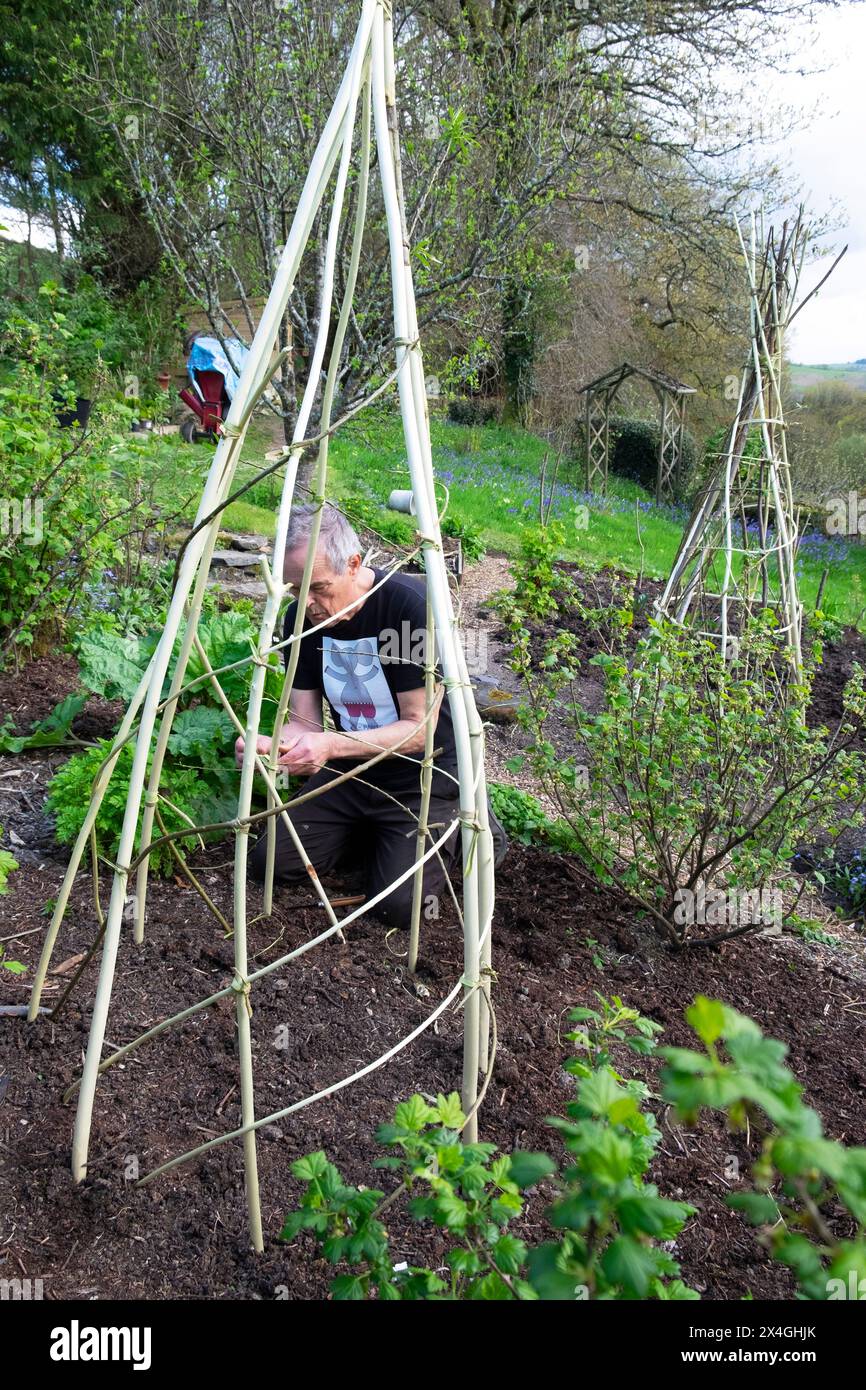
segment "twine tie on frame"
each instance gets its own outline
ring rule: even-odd
[[[473,836],[464,867],[464,874],[469,873],[472,867],[479,835],[483,829],[475,813],[461,812],[457,815],[460,823],[473,831]]]
[[[242,997],[248,1015],[251,1019],[253,1013],[251,1003],[251,982],[237,974],[232,981],[230,986],[231,990]]]

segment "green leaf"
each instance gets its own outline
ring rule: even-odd
[[[149,644],[139,639],[125,637],[92,629],[81,634],[75,645],[81,678],[88,690],[111,700],[120,699],[128,703],[134,694],[147,667],[150,656]]]
[[[379,1125],[375,1132],[376,1141],[380,1144],[385,1145],[393,1145],[399,1138],[403,1137],[403,1128],[389,1122]],[[376,1160],[377,1164],[380,1163],[384,1164],[387,1160]]]
[[[583,1022],[591,1020],[597,1022],[601,1022],[599,1014],[595,1011],[588,1008],[580,1007],[573,1010],[569,1013],[569,1020],[572,1022]]]
[[[398,1104],[395,1110],[395,1124],[412,1133],[420,1133],[423,1128],[437,1119],[437,1112],[430,1107],[420,1094],[415,1093],[408,1101]]]
[[[363,1277],[358,1275],[341,1275],[332,1281],[331,1288],[336,1301],[364,1301],[367,1295]]]
[[[474,1301],[478,1300],[489,1301],[504,1301],[513,1299],[511,1292],[500,1275],[494,1272],[490,1272],[472,1285],[469,1291],[469,1297]]]
[[[658,1197],[643,1191],[637,1195],[626,1198],[619,1203],[616,1210],[624,1233],[643,1233],[661,1240],[672,1239],[678,1234],[693,1209],[686,1204]]]
[[[685,1285],[681,1279],[675,1279],[666,1284],[662,1280],[654,1279],[652,1283],[652,1291],[659,1301],[699,1301],[700,1295],[697,1291]]]
[[[683,1071],[694,1074],[702,1074],[708,1065],[706,1056],[693,1050],[673,1047],[664,1047],[659,1050],[661,1055],[675,1071]]]
[[[435,1156],[439,1171],[442,1175],[448,1175],[457,1172],[462,1166],[464,1159],[464,1152],[462,1147],[459,1143],[449,1144],[436,1144],[435,1151]],[[419,1170],[424,1170],[426,1166],[426,1159],[419,1164]]]
[[[774,1224],[779,1218],[780,1214],[778,1206],[774,1198],[770,1194],[755,1192],[746,1192],[728,1195],[726,1201],[731,1208],[742,1211],[754,1225],[767,1224]]]
[[[578,1281],[574,1274],[562,1269],[562,1256],[558,1244],[546,1243],[530,1251],[528,1257],[529,1281],[541,1300],[558,1301],[575,1301]]]
[[[29,735],[15,736],[7,732],[0,732],[0,750],[16,754],[27,750],[62,745],[67,741],[73,721],[81,712],[89,697],[87,692],[78,692],[69,695],[59,702],[45,719],[36,724]]]
[[[484,1167],[478,1164],[473,1164],[463,1170],[459,1180],[461,1189],[470,1200],[477,1201],[482,1197],[489,1175]]]
[[[293,1175],[301,1180],[309,1182],[324,1175],[328,1167],[328,1160],[324,1151],[316,1151],[292,1163],[291,1168]]]
[[[446,1259],[449,1266],[456,1274],[474,1275],[480,1272],[483,1266],[479,1257],[475,1252],[462,1247],[458,1247],[447,1252]]]
[[[286,1218],[279,1238],[285,1241],[289,1241],[293,1240],[303,1227],[303,1212],[296,1211],[289,1214]]]
[[[8,875],[19,867],[19,863],[9,851],[4,850],[0,850],[0,895],[4,894],[8,892]]]
[[[527,1248],[524,1242],[509,1234],[504,1234],[495,1243],[492,1248],[493,1258],[499,1269],[510,1275],[516,1275],[525,1262],[527,1255]]]
[[[613,1285],[620,1286],[627,1295],[636,1298],[645,1298],[649,1290],[650,1280],[657,1270],[655,1253],[629,1236],[620,1236],[611,1242],[602,1257],[601,1264],[607,1279]]]
[[[461,1199],[447,1186],[443,1186],[434,1196],[434,1203],[435,1219],[437,1223],[455,1231],[463,1231],[466,1227],[469,1215],[469,1206]]]
[[[322,1241],[322,1252],[327,1260],[334,1265],[340,1263],[346,1255],[349,1242],[349,1238],[345,1236],[332,1236]]]
[[[725,1030],[725,1007],[720,1001],[714,1001],[698,994],[693,1004],[686,1009],[686,1018],[703,1042],[709,1046],[721,1038]]]
[[[436,1111],[440,1122],[445,1128],[457,1131],[461,1130],[465,1122],[465,1116],[461,1107],[460,1098],[456,1092],[451,1092],[447,1098],[440,1093],[437,1097]]]
[[[556,1172],[556,1163],[545,1153],[516,1150],[510,1156],[509,1177],[519,1188],[524,1189],[532,1186]]]
[[[235,739],[235,727],[226,712],[206,705],[200,705],[195,707],[181,710],[176,715],[168,742],[168,749],[173,755],[192,756],[204,761],[211,759]]]

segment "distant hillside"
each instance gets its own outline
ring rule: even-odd
[[[842,384],[866,391],[866,359],[860,359],[855,362],[835,364],[791,364],[791,382],[796,393],[818,385]]]

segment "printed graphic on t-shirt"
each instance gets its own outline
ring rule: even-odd
[[[379,658],[376,638],[372,636],[341,641],[324,632],[323,637],[323,680],[326,695],[345,730],[356,731],[381,727],[397,720],[399,716]]]

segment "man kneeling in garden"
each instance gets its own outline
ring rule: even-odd
[[[288,812],[311,863],[320,875],[338,866],[350,849],[357,851],[362,831],[368,833],[366,897],[373,898],[414,863],[421,796],[421,764],[424,752],[426,596],[424,579],[395,572],[377,589],[386,572],[363,565],[358,536],[341,512],[325,503],[311,577],[303,631],[320,628],[313,636],[302,638],[290,704],[290,720],[281,730],[279,766],[290,773],[308,776],[303,792],[328,784],[356,764],[389,749],[388,755],[356,778],[350,778]],[[433,839],[458,815],[457,763],[452,723],[442,685],[437,685],[433,717],[435,757],[428,820]],[[296,594],[300,589],[316,505],[293,510],[286,544],[284,580]],[[307,874],[281,816],[277,818],[275,880],[284,883],[306,881]],[[435,854],[424,864],[423,897],[438,895],[461,844],[458,825],[440,850],[443,864]],[[373,909],[392,926],[409,927],[414,878],[412,874]],[[250,853],[250,873],[261,882],[265,873],[267,838],[264,834]],[[508,847],[504,832],[488,806],[497,865]],[[298,600],[286,612],[284,638],[293,634]],[[336,733],[323,730],[323,696],[328,701]],[[271,737],[259,736],[256,746],[261,754],[270,753]],[[239,764],[243,759],[244,740],[235,745]]]

